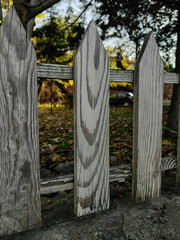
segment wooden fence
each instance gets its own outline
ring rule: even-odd
[[[109,208],[109,182],[132,176],[133,182],[133,199],[138,202],[159,196],[161,185],[161,171],[177,167],[179,173],[179,153],[177,163],[176,158],[161,158],[162,124],[163,83],[171,83],[179,85],[179,75],[174,73],[168,73],[164,71],[163,66],[155,39],[152,33],[148,35],[143,46],[135,67],[135,71],[127,71],[109,70],[109,60],[98,33],[94,21],[90,23],[80,46],[74,58],[74,67],[45,64],[36,65],[36,54],[26,33],[13,7],[12,7],[0,29],[0,155],[0,237],[41,226],[40,194],[70,189],[74,189],[74,201],[76,215],[80,216]],[[74,110],[75,128],[74,137],[75,141],[74,170],[74,175],[62,176],[52,179],[40,181],[39,172],[39,147],[37,103],[37,77],[74,80]],[[128,82],[134,83],[134,135],[133,158],[133,173],[130,165],[125,165],[109,168],[109,81]],[[180,148],[178,144],[178,154]]]

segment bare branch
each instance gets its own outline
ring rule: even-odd
[[[174,7],[176,9],[180,8],[180,2],[177,0],[159,0],[159,2],[166,4],[167,6],[171,6],[174,10]]]
[[[91,0],[84,8],[83,10],[75,20],[66,28],[65,29],[65,30],[69,28],[75,24],[80,18],[83,14],[88,8],[92,3],[93,0]]]

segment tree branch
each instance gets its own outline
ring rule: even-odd
[[[83,10],[75,20],[66,28],[64,29],[66,30],[72,26],[79,20],[82,15],[88,8],[92,3],[93,0],[91,0],[84,8]]]
[[[177,10],[180,6],[180,2],[177,0],[172,1],[174,0],[159,0],[159,2],[161,2],[167,5],[167,6],[172,5],[170,6],[174,5],[172,6],[176,7]]]
[[[37,2],[39,3],[37,4],[33,4],[33,5],[26,3],[26,6],[28,10],[29,11],[31,12],[28,14],[29,19],[27,20],[29,20],[39,14],[45,10],[49,8],[55,4],[61,1],[62,0],[42,0]]]

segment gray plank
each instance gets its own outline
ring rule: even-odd
[[[110,82],[124,82],[133,83],[133,80],[134,76],[133,71],[127,71],[117,70],[111,69],[110,72]]]
[[[154,197],[158,197],[160,193],[161,183],[161,172],[160,165],[161,161],[162,133],[162,118],[163,96],[163,65],[155,39],[152,33],[147,36],[147,37],[137,61],[135,68],[134,98],[134,134],[133,157],[133,199],[136,201],[143,201]]]
[[[161,171],[164,171],[177,168],[177,158],[176,156],[172,156],[170,157],[166,157],[162,158],[161,163]]]
[[[163,76],[164,82],[164,83],[169,84],[179,84],[180,83],[179,80],[179,74],[175,73],[173,73],[165,71],[164,74],[164,78]]]
[[[43,78],[54,79],[69,80],[73,80],[73,67],[71,66],[62,65],[54,64],[48,64],[40,63],[42,64],[37,64],[37,76]],[[134,71],[127,71],[111,69],[110,72],[110,76],[109,81],[112,82],[124,82],[133,83],[134,81]],[[175,73],[170,73],[166,71],[164,71],[163,79],[164,83],[175,84],[179,84],[179,74]]]
[[[74,176],[75,204],[75,211],[78,216],[107,209],[109,208],[109,60],[96,28],[94,22],[91,22],[88,28],[80,46],[75,56],[74,71],[74,78],[75,82],[74,87],[74,100],[75,144],[75,153],[74,157],[75,161]]]
[[[68,80],[72,80],[73,78],[73,70],[71,66],[64,65],[52,64],[37,64],[37,76],[41,78],[55,79]]]
[[[67,175],[55,177],[48,179],[41,179],[41,194],[54,193],[60,191],[70,190],[74,188],[74,177],[71,173],[71,175]],[[131,164],[123,164],[125,165],[120,165],[111,167],[109,170],[109,182],[113,182],[115,181],[122,182],[127,180],[132,177],[132,171]],[[173,157],[166,157],[162,158],[161,163],[161,171],[169,170],[171,169],[175,169],[177,166],[177,160],[175,156],[171,156]]]
[[[38,227],[41,223],[40,206],[40,192],[39,169],[39,148],[37,104],[37,85],[36,62],[36,54],[13,6],[9,11],[7,16],[0,30],[0,118],[0,204],[0,236],[2,236]]]
[[[41,194],[54,193],[60,191],[70,190],[74,188],[74,176],[72,175],[63,175],[65,176],[60,176],[52,178],[46,179],[41,179]]]

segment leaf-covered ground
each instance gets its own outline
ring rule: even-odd
[[[39,122],[40,144],[40,158],[41,168],[50,169],[55,168],[58,164],[73,161],[73,146],[74,142],[73,137],[73,110],[59,107],[54,107],[52,114],[48,105],[40,105],[39,108]],[[126,163],[132,161],[132,152],[133,118],[132,107],[111,107],[110,110],[110,164],[113,165],[121,163]],[[175,155],[176,151],[177,133],[165,127],[167,116],[168,108],[164,108],[163,126],[163,141],[162,156],[168,156]],[[57,174],[54,171],[53,174]]]

